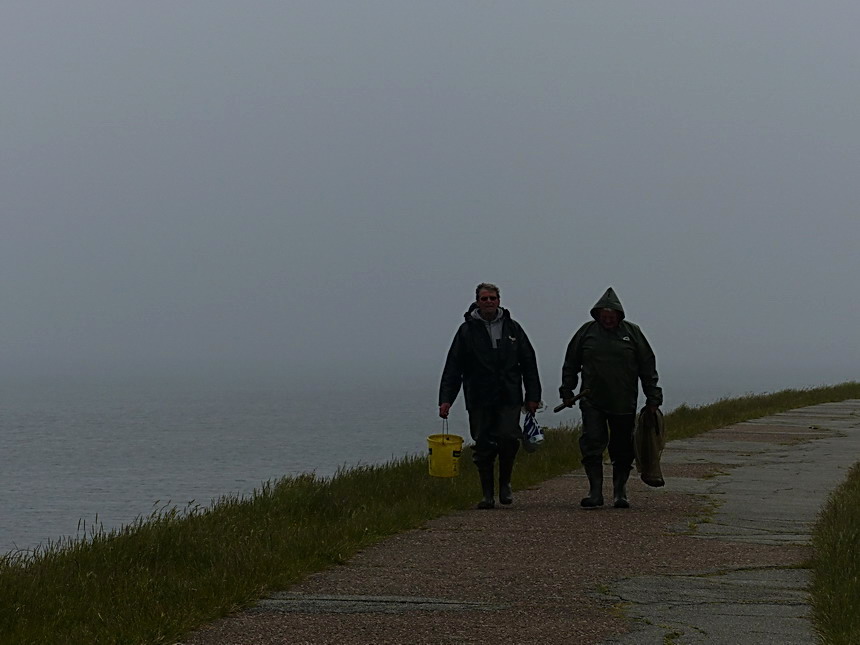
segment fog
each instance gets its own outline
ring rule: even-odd
[[[840,382],[858,377],[860,146],[860,6],[852,2],[426,2],[379,1],[238,2],[192,0],[177,2],[14,2],[0,7],[0,302],[0,372],[5,377],[52,378],[177,374],[196,377],[323,379],[332,384],[435,384],[446,350],[479,281],[499,284],[503,305],[522,323],[536,348],[547,401],[555,401],[564,346],[610,284],[651,341],[667,395],[702,385],[717,395]]]

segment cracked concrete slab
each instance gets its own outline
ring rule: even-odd
[[[738,424],[690,439],[671,443],[665,454],[664,463],[712,463],[721,466],[718,475],[703,479],[673,479],[672,489],[706,496],[714,504],[712,513],[695,524],[694,537],[775,545],[808,544],[819,511],[832,490],[840,484],[860,454],[860,399],[812,406]],[[644,576],[619,581],[610,591],[627,616],[635,620],[635,631],[603,642],[622,645],[663,643],[725,645],[806,644],[816,641],[809,618],[808,571],[798,568],[763,567],[713,572],[693,572],[689,575]],[[767,435],[768,441],[755,440]]]
[[[456,601],[447,599],[404,596],[337,595],[327,594],[308,594],[289,592],[279,592],[261,601],[248,613],[400,613],[414,611],[496,611],[503,607],[478,602]]]
[[[607,642],[627,645],[662,642],[665,636],[674,643],[747,643],[808,644],[814,642],[814,635],[808,620],[808,608],[805,589],[809,576],[804,570],[767,568],[759,570],[742,570],[715,575],[687,576],[652,576],[622,581],[618,587],[619,599],[628,604],[625,611],[632,617],[643,622],[646,628]]]

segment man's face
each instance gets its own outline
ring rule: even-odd
[[[499,295],[494,291],[482,289],[479,293],[478,298],[478,305],[482,317],[486,319],[491,319],[496,317],[500,301]]]
[[[604,329],[610,330],[618,327],[620,320],[619,311],[603,309],[599,313],[599,322]]]

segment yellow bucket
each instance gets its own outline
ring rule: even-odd
[[[459,473],[459,460],[463,443],[463,438],[459,436],[450,434],[435,434],[428,437],[428,459],[430,476],[439,477],[456,477]]]

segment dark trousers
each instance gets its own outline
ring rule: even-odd
[[[519,422],[520,416],[520,406],[485,406],[469,409],[469,427],[471,436],[475,443],[473,447],[473,462],[479,466],[492,466],[498,454],[500,461],[513,460],[518,450],[522,432]]]
[[[634,450],[633,435],[635,424],[635,413],[625,414],[608,414],[589,405],[580,406],[582,417],[582,432],[579,442],[583,465],[601,464],[603,452],[608,447],[610,459],[614,466],[629,472],[634,460]]]

